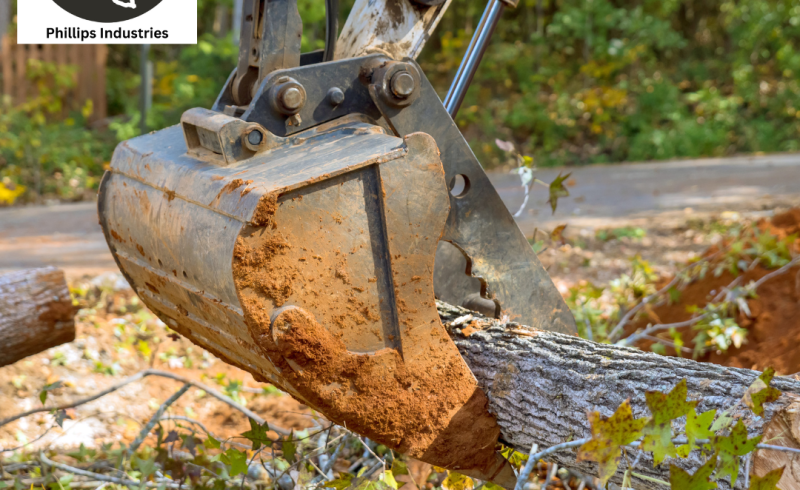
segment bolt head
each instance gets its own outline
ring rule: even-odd
[[[393,94],[399,98],[407,98],[413,94],[416,84],[413,76],[407,71],[397,72],[392,78],[390,85]]]
[[[300,89],[292,86],[284,90],[281,95],[281,104],[287,109],[291,111],[295,111],[301,108],[304,102],[304,96]]]
[[[252,131],[247,135],[248,141],[251,145],[256,146],[260,145],[263,140],[263,136],[262,132],[256,129]]]
[[[339,105],[344,102],[345,96],[342,90],[337,87],[330,88],[327,94],[328,99],[331,104],[335,106]]]

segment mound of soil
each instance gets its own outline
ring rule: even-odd
[[[758,288],[757,297],[748,300],[751,317],[739,312],[738,324],[748,330],[746,343],[739,348],[732,347],[725,352],[711,352],[699,360],[711,362],[721,365],[761,370],[772,365],[779,374],[792,374],[800,372],[800,266],[796,266],[785,273],[769,279]],[[688,320],[692,316],[686,309],[691,306],[702,307],[735,279],[728,271],[717,277],[710,273],[701,280],[694,281],[681,292],[680,300],[673,304],[654,307],[649,318],[635,323],[629,331],[645,327],[656,319],[660,323],[672,323]],[[800,209],[796,209],[775,216],[771,221],[763,220],[756,225],[760,230],[772,233],[782,238],[800,233]],[[745,273],[740,284],[745,285],[752,281],[756,281],[773,271],[759,266]],[[693,347],[692,339],[695,333],[689,326],[680,330],[689,348]],[[648,350],[652,342],[643,341],[640,347]],[[800,249],[800,238],[795,243],[795,248]],[[673,349],[667,349],[672,356],[676,353]]]

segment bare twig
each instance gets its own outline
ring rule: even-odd
[[[609,334],[607,339],[613,340],[634,316],[647,304],[658,298],[668,291],[672,287],[676,285],[681,279],[681,274],[686,271],[695,267],[705,261],[707,261],[719,254],[718,252],[707,257],[704,257],[697,261],[687,266],[677,273],[673,279],[666,285],[659,290],[643,299],[643,300],[628,311]]]
[[[320,448],[315,448],[315,449],[306,454],[302,459],[299,459],[284,470],[274,481],[278,482],[285,475],[293,468],[298,465],[298,464],[307,460],[314,456],[316,452],[320,451]],[[332,443],[344,437],[347,434],[343,434],[333,439]]]
[[[528,459],[525,465],[520,472],[518,476],[516,485],[514,490],[524,490],[531,473],[536,464],[538,460],[533,457],[537,454],[538,448],[538,444],[534,443],[531,448]]]
[[[706,313],[685,321],[667,324],[658,324],[652,325],[639,332],[633,334],[625,338],[618,341],[615,345],[626,346],[635,344],[638,340],[655,332],[675,328],[679,328],[691,326],[699,322],[707,317],[709,313]]]
[[[783,274],[787,272],[794,266],[800,263],[800,256],[798,256],[782,267],[764,276],[758,280],[753,283],[752,287],[754,290],[756,289],[765,282],[774,277]]]
[[[85,481],[74,481],[70,482],[70,488],[91,488],[95,490],[99,490],[111,482],[106,482],[87,480]],[[16,480],[24,486],[29,488],[32,484],[35,487],[44,484],[49,478],[33,478],[31,479]],[[4,484],[8,487],[14,487],[14,480],[8,481],[4,481],[0,480],[0,483]]]
[[[385,461],[379,458],[379,461],[373,466],[364,472],[361,476],[351,483],[347,490],[352,489],[358,488],[361,483],[370,477],[380,468],[385,466]]]
[[[658,337],[647,335],[643,335],[642,338],[653,341],[653,342],[660,343],[678,350],[680,348],[674,342],[666,340],[667,339],[662,339]],[[681,346],[680,349],[683,352],[691,353],[693,351],[687,347]]]
[[[143,482],[113,477],[80,469],[61,463],[55,462],[46,457],[43,451],[39,453],[39,458],[42,463],[48,466],[70,473],[95,479],[95,480],[128,486],[139,486],[144,485],[149,488],[156,488],[160,487],[173,488],[189,488],[176,483],[160,482],[156,483],[150,482]]]
[[[562,443],[550,447],[530,456],[537,461],[551,454],[564,450],[569,449],[580,446],[591,440],[591,438],[585,438]]]
[[[548,473],[545,481],[541,488],[544,490],[546,490],[556,473],[558,469],[558,465],[555,463],[551,463],[551,467],[549,472]]]
[[[746,457],[744,476],[745,476],[745,481],[744,485],[749,488],[749,480],[750,470],[751,460],[751,456],[749,453]]]
[[[40,435],[34,439],[19,446],[12,448],[0,449],[0,453],[7,452],[12,452],[23,448],[40,440],[48,434],[52,429],[56,427],[56,423],[46,430]]]
[[[635,344],[639,340],[655,332],[675,328],[680,328],[694,325],[708,316],[708,312],[685,321],[668,324],[657,324],[649,326],[643,330],[635,333],[617,342],[617,345],[621,345],[626,346]],[[782,267],[764,276],[747,288],[754,291],[760,286],[770,279],[777,276],[785,273],[798,263],[800,263],[800,255]],[[712,301],[712,303],[720,300],[724,297],[729,301],[733,299],[729,296],[733,290],[741,281],[743,277],[741,275],[736,278],[717,295]],[[759,259],[755,259],[747,270],[752,270],[759,263]]]
[[[778,451],[795,453],[796,454],[800,454],[800,449],[793,448],[781,446],[772,445],[768,444],[757,444],[756,448],[759,449],[773,450]]]
[[[164,403],[160,405],[156,412],[141,430],[134,441],[130,445],[127,452],[129,458],[133,455],[141,444],[158,422],[165,411],[184,394],[187,392],[191,385],[187,383],[180,389],[167,399]]]
[[[183,421],[197,426],[209,436],[215,439],[218,438],[199,421],[185,416],[173,415],[168,415],[160,417],[159,421]],[[227,440],[219,440],[220,444],[225,444],[245,449],[251,449],[251,444],[243,444],[235,441]]]
[[[182,421],[198,426],[202,430],[209,436],[215,439],[217,439],[215,435],[201,422],[190,418],[185,416],[175,415],[167,415],[162,417],[158,420],[163,421]],[[251,446],[242,444],[242,446],[249,448]]]
[[[94,401],[127,385],[140,380],[148,376],[155,376],[167,378],[182,382],[204,391],[211,396],[239,411],[260,424],[264,424],[265,420],[250,410],[218,391],[202,383],[197,382],[176,374],[164,371],[152,369],[147,369],[137,373],[114,385],[96,394],[89,397],[53,407],[43,407],[23,412],[0,421],[0,427],[24,417],[38,413],[73,408]],[[288,436],[291,431],[270,424],[270,429],[282,436]]]

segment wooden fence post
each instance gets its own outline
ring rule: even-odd
[[[109,48],[105,45],[67,45],[63,44],[51,45],[18,45],[10,35],[0,37],[0,78],[2,82],[0,94],[11,96],[13,105],[23,104],[28,97],[36,95],[36,89],[27,76],[27,65],[29,60],[37,60],[58,65],[74,65],[77,69],[75,77],[76,85],[67,97],[65,113],[70,110],[80,110],[88,99],[92,101],[94,111],[89,119],[93,121],[104,119],[107,115],[107,104],[105,91],[106,73],[106,62]]]

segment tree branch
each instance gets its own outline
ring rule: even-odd
[[[250,410],[218,391],[202,383],[197,382],[176,374],[164,371],[152,369],[148,369],[139,372],[112,386],[92,396],[53,407],[43,407],[31,410],[0,420],[0,427],[4,426],[21,418],[38,413],[47,412],[72,408],[94,401],[127,385],[140,380],[148,376],[155,376],[167,378],[179,381],[204,391],[211,396],[239,411],[260,424],[264,424],[265,420]],[[282,436],[288,436],[291,431],[270,424],[270,429]]]

